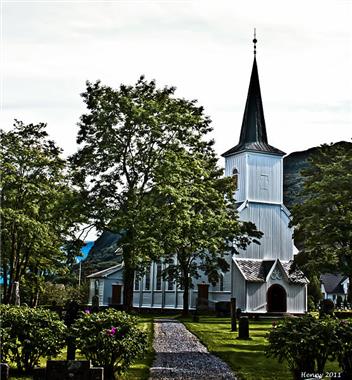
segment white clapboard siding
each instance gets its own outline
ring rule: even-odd
[[[152,307],[156,307],[161,308],[162,306],[162,292],[160,291],[154,291],[153,298],[153,303]]]
[[[288,312],[297,313],[302,313],[307,311],[306,300],[306,290],[307,292],[306,286],[305,286],[292,285],[287,288],[287,310]]]
[[[237,202],[241,202],[248,200],[276,203],[282,203],[283,199],[283,164],[282,157],[269,154],[259,153],[246,152],[227,157],[225,161],[225,176],[233,176],[233,170],[237,168],[238,174],[238,188],[233,195]]]
[[[89,304],[92,304],[92,299],[95,294],[95,279],[90,279],[90,283],[89,298]]]
[[[104,282],[103,280],[99,280],[99,293],[98,291],[99,299],[99,305],[105,305],[108,303],[104,302]]]
[[[233,169],[237,168],[238,174],[238,189],[234,192],[234,197],[237,202],[243,202],[247,197],[246,191],[247,165],[246,166],[247,154],[244,153],[233,156],[227,157],[225,163],[225,176],[233,176]]]
[[[277,203],[282,203],[283,199],[282,167],[282,157],[268,154],[254,153],[248,153],[247,160],[247,174],[248,178],[247,183],[248,188],[247,193],[248,194],[247,199],[249,200],[266,202]]]
[[[263,237],[260,240],[261,245],[255,244],[251,244],[246,250],[242,250],[238,258],[267,259],[274,259],[278,258],[284,261],[290,261],[293,257],[293,251],[292,230],[289,226],[290,219],[280,204],[274,205],[248,202],[247,206],[240,212],[240,219],[244,221],[250,221],[254,223],[260,231],[264,233]]]
[[[245,280],[236,265],[235,263],[233,266],[233,293],[232,297],[236,297],[236,304],[237,308],[241,308],[243,310],[247,309],[246,308],[246,284]]]
[[[267,284],[265,283],[248,283],[247,288],[248,295],[247,298],[247,311],[256,312],[265,312],[267,307],[266,292],[267,294]]]
[[[267,308],[267,292],[271,285],[275,284],[279,284],[285,289],[287,296],[287,312],[292,313],[302,313],[306,312],[305,296],[306,290],[305,286],[288,283],[284,280],[270,280],[266,283],[247,283],[247,290],[248,294],[247,299],[247,306],[246,311],[251,312],[266,312]]]

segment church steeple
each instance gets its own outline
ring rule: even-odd
[[[254,59],[250,81],[246,104],[243,118],[240,137],[239,144],[261,143],[268,144],[267,138],[265,122],[259,80],[256,58],[255,56]]]
[[[271,154],[284,155],[285,153],[276,148],[273,147],[268,144],[265,121],[262,101],[259,80],[256,56],[256,46],[257,40],[254,34],[253,44],[254,42],[254,58],[248,93],[242,124],[240,137],[238,145],[221,155],[225,157],[241,151],[255,151],[271,153]]]

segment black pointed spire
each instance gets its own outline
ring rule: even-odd
[[[254,45],[254,58],[248,93],[242,124],[240,138],[238,145],[221,155],[225,157],[237,152],[244,151],[259,151],[274,154],[284,155],[285,153],[276,148],[273,147],[268,144],[264,114],[260,88],[256,57],[256,45],[257,41],[255,31],[254,32],[254,37],[253,41]]]

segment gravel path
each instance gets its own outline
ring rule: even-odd
[[[205,346],[202,345],[196,337],[187,330],[183,324],[175,320],[159,319],[154,321],[154,341],[153,346],[156,353],[156,357],[150,370],[150,376],[149,380],[171,380],[175,379],[190,380],[236,380],[229,367],[221,360],[208,352]]]

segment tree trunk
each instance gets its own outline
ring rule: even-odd
[[[184,286],[183,301],[183,315],[186,316],[189,314],[189,289],[190,287],[189,274],[187,270],[183,270],[183,282]]]
[[[188,283],[184,285],[183,302],[183,315],[186,316],[189,314],[189,287]]]
[[[124,281],[123,300],[123,306],[126,311],[128,311],[132,310],[133,304],[134,277],[135,273],[135,268],[130,261],[131,253],[129,249],[124,249],[124,260],[123,277]]]

